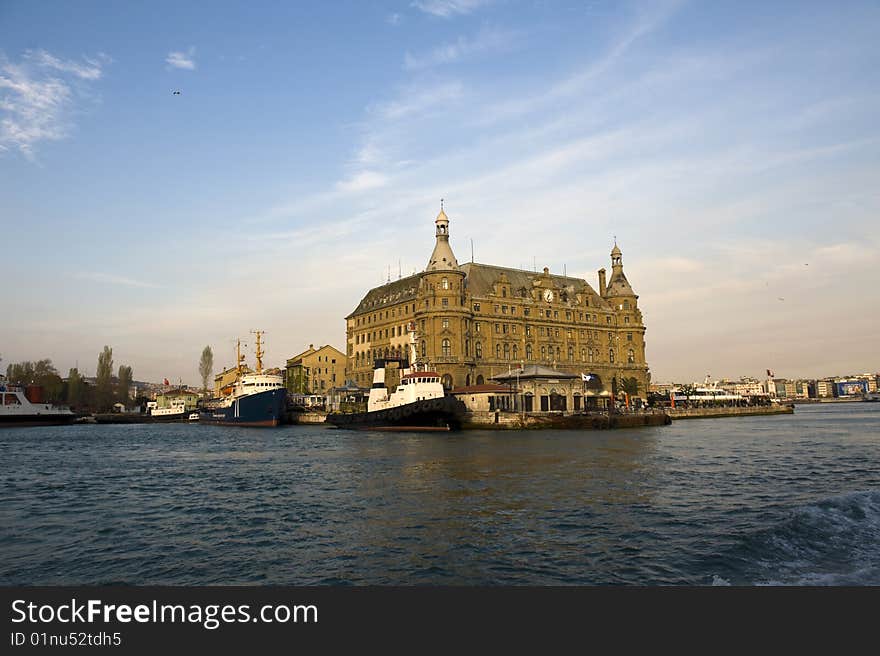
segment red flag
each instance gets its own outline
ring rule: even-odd
[[[166,386],[170,384],[167,378],[165,378],[164,381],[164,385],[166,385]]]

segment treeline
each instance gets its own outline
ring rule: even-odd
[[[42,388],[44,401],[52,403],[67,403],[72,409],[105,412],[111,410],[115,403],[121,403],[127,407],[132,401],[129,392],[133,379],[132,367],[125,365],[120,365],[115,376],[113,374],[113,361],[112,348],[106,346],[98,356],[95,385],[88,384],[76,367],[70,369],[66,380],[63,380],[49,358],[33,362],[27,361],[8,365],[6,372],[7,383],[20,386],[37,385]]]

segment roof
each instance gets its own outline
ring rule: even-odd
[[[627,296],[637,296],[630,285],[621,267],[615,267],[611,277],[606,288],[606,297]]]
[[[454,388],[451,392],[452,395],[463,394],[497,393],[503,393],[507,394],[511,393],[512,389],[510,385],[488,384],[481,384],[479,385],[473,385]]]
[[[177,388],[157,393],[157,396],[171,397],[178,396],[190,395],[199,396],[200,393],[189,390],[185,388]]]
[[[500,374],[492,377],[492,380],[507,381],[530,379],[573,379],[580,378],[580,374],[573,374],[556,370],[542,365],[528,365],[521,369],[514,369],[510,373]]]
[[[420,280],[420,274],[416,274],[393,281],[369,290],[352,313],[347,318],[361,314],[378,310],[401,302],[414,301],[416,298]]]
[[[292,365],[306,357],[320,352],[326,349],[330,349],[340,355],[339,356],[344,358],[345,354],[331,345],[326,344],[315,350],[312,346],[308,349],[286,360],[288,366]]]
[[[591,298],[591,305],[597,306],[606,304],[593,288],[585,279],[560,275],[539,273],[504,267],[477,263],[465,263],[458,268],[466,273],[466,285],[474,298],[486,298],[494,292],[493,286],[504,274],[514,297],[520,296],[519,292],[524,289],[528,295],[539,280],[548,279],[555,288],[565,290],[571,294],[584,293]]]

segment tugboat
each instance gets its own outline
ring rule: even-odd
[[[439,373],[429,370],[428,365],[417,360],[415,330],[415,324],[411,322],[408,327],[410,334],[410,348],[411,360],[403,358],[382,358],[375,361],[372,387],[370,391],[366,412],[356,413],[332,413],[327,416],[326,422],[341,428],[368,430],[401,431],[446,431],[459,429],[466,407],[461,401],[445,393]],[[390,394],[385,382],[385,370],[388,362],[398,362],[401,373],[400,384]]]
[[[57,406],[42,401],[42,387],[30,384],[26,388],[0,383],[0,426],[40,426],[65,424],[73,422],[77,415],[65,406]]]
[[[237,379],[229,388],[225,397],[208,402],[199,415],[199,424],[206,424],[263,427],[274,427],[281,423],[286,411],[287,393],[280,375],[263,374],[261,342],[262,331],[254,331],[256,335],[256,368],[254,373],[243,374],[241,365],[244,359],[240,352],[240,339],[236,347],[236,365],[238,369]]]

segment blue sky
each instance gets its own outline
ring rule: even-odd
[[[278,365],[312,343],[344,347],[344,319],[368,288],[388,277],[423,269],[433,246],[433,220],[444,197],[458,260],[469,260],[471,239],[479,262],[563,272],[595,282],[616,236],[647,322],[647,354],[655,380],[749,375],[814,376],[878,370],[880,155],[880,8],[877,3],[412,1],[363,3],[199,3],[0,2],[0,248],[9,282],[0,293],[0,353],[5,363],[49,356],[64,373],[77,362],[89,374],[104,343],[143,380],[196,379],[200,349],[212,344],[217,368],[232,362],[233,339],[257,328],[267,330],[268,362]]]

